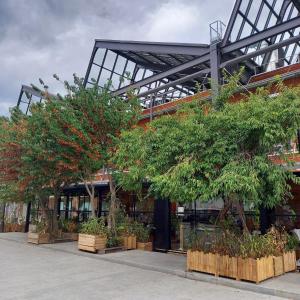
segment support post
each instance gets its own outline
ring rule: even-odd
[[[1,232],[4,232],[5,222],[6,205],[6,203],[3,203],[2,219],[1,222]]]
[[[210,45],[210,57],[211,77],[211,81],[212,97],[213,101],[217,98],[219,94],[220,76],[220,42],[216,42]]]
[[[26,234],[29,230],[30,219],[31,211],[31,202],[30,202],[27,204],[26,217],[24,231]]]

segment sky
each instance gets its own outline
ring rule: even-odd
[[[52,74],[58,74],[61,79],[71,81],[73,72],[84,78],[95,39],[107,39],[170,42],[176,42],[209,43],[209,24],[219,19],[227,25],[235,0],[92,0],[0,0],[0,115],[8,115],[9,108],[16,104],[20,89],[22,84],[38,84],[40,77],[47,84],[52,93],[63,92],[63,87],[53,78]]]

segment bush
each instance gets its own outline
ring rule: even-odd
[[[91,218],[87,221],[83,223],[82,224],[80,231],[80,233],[84,234],[95,235],[99,235],[105,237],[107,236],[107,228],[105,225],[105,221],[103,217],[99,218]]]
[[[285,251],[292,251],[296,249],[297,249],[297,248],[300,244],[300,243],[297,236],[293,234],[292,235],[288,235],[287,242],[285,246]]]
[[[65,220],[60,220],[59,224],[59,228],[64,232],[73,233],[77,233],[79,231],[79,227],[77,223],[75,221],[71,220],[63,219]]]
[[[113,233],[109,232],[108,234],[108,238],[106,243],[106,247],[109,248],[117,247],[121,245],[122,243],[122,241],[120,237],[114,235]]]
[[[217,253],[221,255],[228,255],[231,257],[235,257],[240,256],[244,258],[259,258],[267,256],[280,256],[284,252],[294,250],[299,242],[295,238],[294,236],[290,235],[284,230],[272,228],[267,234],[263,235],[239,234],[228,230],[212,232],[205,232],[197,233],[196,231],[192,231],[189,238],[189,248],[192,250],[202,251],[206,253]]]
[[[131,223],[130,222],[128,229],[128,233],[131,234],[135,235],[137,239],[137,242],[141,242],[144,243],[149,242],[150,239],[151,227],[147,226],[143,226],[145,225],[136,221]]]

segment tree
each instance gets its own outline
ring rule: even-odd
[[[41,106],[44,113],[36,124],[43,127],[34,129],[39,132],[38,137],[45,136],[45,140],[42,145],[49,144],[48,151],[44,158],[60,164],[60,166],[72,173],[71,177],[74,183],[80,181],[84,183],[87,191],[91,199],[92,215],[95,216],[95,209],[93,201],[95,194],[95,174],[101,172],[108,175],[109,181],[111,198],[110,199],[109,225],[115,232],[115,223],[114,216],[118,206],[116,192],[116,186],[114,177],[114,167],[111,163],[111,157],[116,149],[117,138],[122,131],[130,128],[137,123],[140,110],[140,106],[137,100],[133,95],[129,94],[126,101],[119,97],[113,96],[109,90],[109,84],[102,89],[95,85],[93,88],[85,88],[82,83],[83,81],[74,74],[74,83],[72,86],[67,82],[63,82],[67,90],[67,95],[63,97],[59,96],[55,99],[47,97],[45,104]],[[47,134],[43,133],[47,127]],[[59,80],[56,74],[54,77]],[[42,152],[39,148],[37,152]]]
[[[22,147],[21,142],[24,136],[26,123],[26,119],[22,115],[20,111],[14,108],[11,112],[11,118],[0,118],[0,202],[20,201],[21,195],[17,183],[19,178],[22,165],[21,155],[23,150]]]
[[[115,162],[120,168],[120,184],[126,189],[140,189],[143,180],[147,179],[150,183],[150,192],[171,200],[181,202],[187,202],[199,200],[204,201],[220,198],[224,199],[224,209],[221,215],[225,215],[231,206],[235,204],[246,231],[246,224],[242,205],[273,207],[280,203],[289,196],[289,189],[288,180],[298,181],[296,177],[288,170],[272,163],[268,156],[273,153],[284,157],[284,150],[294,136],[299,124],[300,92],[298,88],[286,88],[280,82],[277,86],[277,94],[270,98],[268,88],[258,90],[245,96],[245,100],[234,104],[230,103],[230,97],[233,93],[235,84],[231,82],[221,92],[219,97],[213,103],[197,101],[184,107],[174,115],[162,117],[151,122],[146,130],[139,128],[122,134],[120,144],[115,157]]]

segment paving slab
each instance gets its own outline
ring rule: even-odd
[[[276,296],[292,299],[300,299],[300,273],[295,272],[286,274],[272,279],[267,280],[259,284],[256,284],[219,277],[215,277],[211,275],[195,272],[186,272],[186,257],[183,255],[167,253],[151,252],[137,250],[133,250],[106,254],[94,254],[77,250],[77,242],[69,242],[67,243],[62,243],[42,245],[27,245],[30,247],[35,247],[56,252],[73,254],[74,255],[118,264],[150,271],[154,271],[166,274],[179,276],[180,277],[202,282],[223,286],[250,291],[267,295]],[[0,235],[0,239],[6,240],[19,243],[26,244],[26,235],[22,233],[6,233]]]

